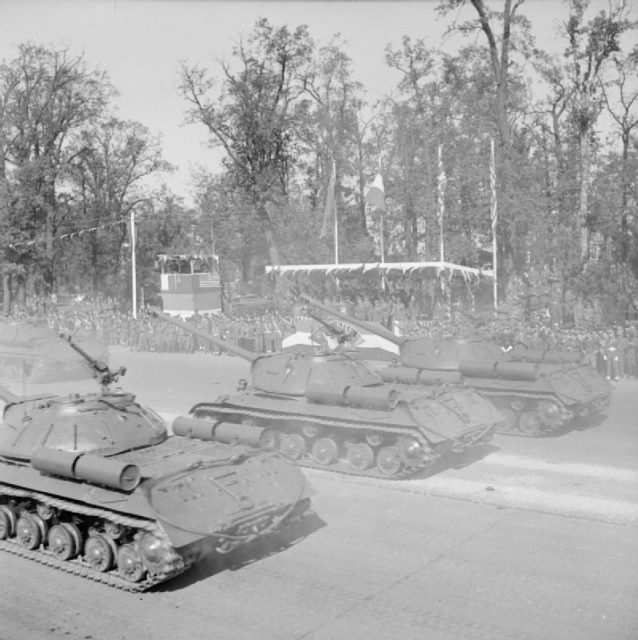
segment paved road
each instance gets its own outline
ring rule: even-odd
[[[291,547],[238,568],[219,567],[208,561],[156,592],[139,595],[126,594],[7,555],[0,556],[0,639],[55,638],[91,639],[130,638],[306,639],[531,640],[634,640],[638,635],[638,382],[619,382],[605,420],[586,422],[558,437],[535,440],[499,435],[476,461],[465,460],[434,475],[398,482],[336,476],[319,470],[306,472],[318,492],[313,504],[326,525]],[[186,410],[195,402],[233,389],[237,378],[248,375],[247,365],[237,358],[129,353],[115,349],[112,360],[130,366],[124,385],[169,418]]]

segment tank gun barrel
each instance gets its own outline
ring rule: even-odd
[[[394,333],[376,323],[369,322],[358,319],[336,310],[330,308],[313,298],[305,294],[301,294],[301,298],[310,305],[344,321],[345,322],[361,329],[384,338],[396,345],[401,346],[406,340],[394,334]]]
[[[205,340],[242,358],[252,363],[261,355],[256,353],[235,345],[209,333],[198,329],[189,325],[185,322],[179,319],[173,317],[165,313],[156,307],[150,306],[149,310],[160,319],[167,323],[182,329]]]
[[[59,337],[66,341],[73,350],[81,356],[88,364],[93,371],[95,377],[103,388],[107,389],[111,384],[115,382],[126,373],[126,368],[121,367],[116,371],[112,371],[106,363],[93,357],[72,340],[72,336],[60,332]]]

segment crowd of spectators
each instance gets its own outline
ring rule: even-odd
[[[323,302],[326,306],[365,321],[379,323],[400,336],[425,335],[433,337],[478,335],[497,342],[505,352],[521,346],[536,350],[552,349],[578,351],[587,355],[587,360],[609,379],[638,376],[638,328],[632,324],[606,327],[555,323],[549,314],[539,313],[530,316],[519,309],[509,309],[496,313],[471,314],[454,305],[439,305],[433,313],[424,314],[417,304],[404,304],[400,296],[373,298],[367,295],[355,295],[349,298],[325,298]],[[108,345],[116,345],[140,351],[222,354],[227,351],[198,336],[166,323],[144,310],[140,311],[136,320],[114,300],[106,298],[73,300],[63,306],[52,301],[29,298],[24,303],[15,306],[8,319],[45,323],[55,330],[81,337],[97,338]],[[298,331],[326,331],[325,325],[311,320],[306,307],[298,301],[291,300],[279,311],[268,310],[254,316],[204,315],[196,314],[184,319],[186,323],[207,334],[219,337],[232,345],[251,351],[265,353],[279,351],[287,338]],[[340,328],[339,322],[333,322],[336,328]]]

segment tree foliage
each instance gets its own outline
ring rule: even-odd
[[[133,206],[150,198],[150,191],[141,184],[144,178],[169,168],[161,159],[159,147],[146,128],[138,123],[120,121],[111,114],[110,104],[115,92],[105,72],[89,67],[82,56],[74,56],[69,52],[25,43],[19,47],[15,59],[0,64],[0,268],[3,277],[4,309],[8,311],[14,291],[24,295],[29,291],[48,294],[62,286],[121,295],[125,289],[122,271],[123,244],[127,237],[126,216]]]

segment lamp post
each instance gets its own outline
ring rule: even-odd
[[[136,245],[135,222],[134,208],[131,208],[130,214],[131,258],[131,273],[132,295],[132,314],[134,319],[137,319],[137,293],[136,289],[137,285],[136,278]]]

